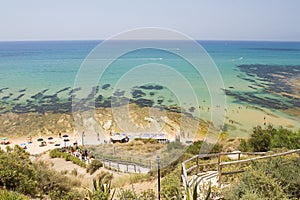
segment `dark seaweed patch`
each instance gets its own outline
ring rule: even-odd
[[[5,88],[1,88],[0,90],[0,94],[1,93],[6,90],[10,88],[6,87]]]
[[[227,95],[233,96],[238,100],[254,104],[262,105],[260,106],[265,107],[276,109],[281,109],[285,110],[291,107],[296,107],[299,103],[300,100],[288,94],[294,94],[295,88],[286,81],[292,78],[300,76],[300,66],[284,65],[269,65],[253,64],[251,65],[241,65],[237,67],[241,70],[240,71],[255,78],[257,80],[264,81],[267,83],[258,83],[253,79],[247,78],[242,74],[238,76],[240,78],[250,82],[255,83],[253,85],[260,87],[263,89],[262,93],[267,92],[283,97],[285,99],[277,100],[265,97],[266,98],[261,98],[254,94],[247,93],[239,91],[240,92],[233,92],[225,91]],[[258,89],[254,87],[248,86],[253,89]]]
[[[98,95],[98,97],[94,100],[97,102],[99,102],[103,100],[103,96],[102,95]]]
[[[10,96],[6,96],[2,97],[2,100],[6,100],[10,98]]]
[[[190,107],[189,110],[190,112],[194,112],[195,111],[195,107]]]
[[[124,96],[125,92],[126,91],[120,91],[119,89],[117,90],[112,94],[115,96],[119,96],[117,97]]]
[[[142,85],[144,86],[140,86],[139,88],[147,90],[162,90],[163,88],[163,86],[157,85]]]
[[[69,87],[65,87],[67,88],[64,88],[56,92],[57,94],[68,90],[71,88]]]
[[[130,101],[136,104],[140,107],[151,107],[155,104],[154,103],[153,101],[148,99],[141,98],[136,100],[132,100]]]
[[[256,90],[258,89],[252,86],[247,86],[252,89]]]
[[[102,87],[103,90],[107,90],[111,85],[109,84],[104,84]]]
[[[71,89],[69,93],[67,94],[71,95],[75,93],[76,92],[81,90],[80,86],[79,88]]]
[[[41,99],[44,95],[40,92],[36,94],[30,97],[33,99]]]
[[[131,93],[134,99],[135,98],[140,98],[146,95],[146,93],[145,93],[141,90],[134,89]]]
[[[26,89],[23,89],[19,90],[19,93],[22,93],[26,91]]]
[[[25,94],[23,93],[21,94],[17,97],[13,99],[13,101],[17,101],[21,99]]]

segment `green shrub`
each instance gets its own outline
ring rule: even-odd
[[[155,200],[156,198],[154,191],[150,189],[144,191],[140,194],[138,199],[141,200]]]
[[[0,190],[0,199],[3,200],[29,200],[29,198],[19,193],[11,191],[4,190]]]
[[[257,152],[262,152],[269,151],[271,147],[271,138],[272,136],[268,129],[262,129],[262,127],[260,126],[258,126],[254,128],[249,140],[249,146],[250,146],[252,151]]]
[[[67,161],[70,161],[75,164],[84,168],[88,167],[87,166],[86,163],[82,161],[78,158],[66,152],[63,152],[58,148],[51,150],[49,155],[50,155],[51,158],[63,158]]]
[[[25,150],[20,147],[16,145],[14,148],[8,148],[6,153],[0,149],[0,186],[4,187],[9,190],[13,190],[25,194],[31,194],[29,195],[35,194],[37,184],[36,180],[38,175],[35,170],[29,158],[29,154]]]
[[[196,155],[200,153],[200,149],[201,151],[201,153],[218,153],[222,151],[222,146],[219,144],[213,144],[202,141],[196,141],[191,145],[187,147],[186,153],[193,154],[191,155]]]
[[[238,148],[240,151],[245,152],[251,151],[250,146],[249,148],[249,144],[248,144],[246,139],[240,139],[240,146]]]
[[[169,151],[169,152],[173,150],[179,149],[183,149],[185,147],[180,143],[182,142],[175,140],[177,141],[173,141],[167,144],[167,151]]]
[[[97,178],[100,179],[105,183],[110,183],[111,182],[113,178],[113,174],[108,172],[102,171],[98,174],[97,173]]]
[[[286,129],[282,127],[276,129],[271,125],[267,126],[269,127],[263,128],[260,126],[258,126],[253,129],[253,133],[251,135],[247,142],[247,140],[242,139],[239,148],[239,150],[244,151],[248,151],[263,152],[268,151],[274,148],[279,148],[296,149],[300,148],[300,129],[298,132],[294,132],[290,130]]]
[[[264,162],[257,166],[257,168],[261,168],[274,179],[278,181],[286,194],[291,198],[296,198],[300,199],[300,175],[299,177],[300,171],[300,158],[298,157],[290,157],[292,158],[286,157],[278,157],[280,158],[275,158],[267,162]]]
[[[126,190],[121,189],[121,191],[118,195],[118,199],[121,200],[138,200],[137,194],[133,191],[128,189]]]
[[[159,143],[158,140],[151,138],[148,139],[144,138],[136,138],[135,141],[141,141],[145,144],[158,144]]]
[[[181,200],[182,198],[181,180],[180,173],[180,166],[178,166],[175,170],[171,172],[164,177],[161,182],[161,196],[167,199]]]
[[[225,199],[257,199],[300,199],[300,158],[298,157],[285,158],[281,157],[282,158],[274,158],[267,161],[261,162],[257,162],[253,163],[252,168],[243,173],[240,179],[237,183],[233,183],[229,191],[225,192]]]
[[[80,186],[80,183],[69,179],[56,171],[50,170],[46,164],[41,162],[36,163],[32,163],[29,157],[30,156],[25,150],[18,146],[13,147],[15,148],[8,148],[6,152],[0,150],[0,188],[4,187],[8,190],[13,190],[13,191],[34,197],[37,196],[43,197],[48,194],[53,200],[64,199],[77,199],[74,197],[83,197],[75,188]],[[5,191],[1,191],[0,195],[0,199],[10,199],[10,196],[13,199],[28,199],[24,197],[17,198],[18,194]],[[1,195],[10,195],[7,198],[2,198]],[[52,155],[57,154],[55,151]]]
[[[57,199],[57,200],[72,196],[82,197],[82,195],[75,189],[73,188],[80,187],[81,183],[77,181],[69,179],[68,177],[64,176],[56,171],[50,170],[46,164],[42,162],[34,163],[34,167],[38,175],[37,180],[38,183],[37,188],[39,188],[39,195],[42,196],[46,195],[50,195],[51,199]],[[68,198],[71,199],[73,198]]]
[[[91,160],[93,161],[88,165],[86,171],[87,169],[87,173],[93,174],[93,173],[103,166],[103,163],[100,161],[96,159],[93,159],[95,160]]]
[[[150,189],[144,191],[139,195],[138,196],[134,190],[128,190],[130,189],[125,190],[121,189],[121,191],[118,195],[118,199],[121,200],[155,200],[156,198],[154,191]]]

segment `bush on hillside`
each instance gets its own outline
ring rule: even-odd
[[[136,138],[135,141],[141,141],[145,144],[158,144],[159,143],[158,140],[151,138],[147,139],[149,138]]]
[[[4,187],[8,190],[12,190],[19,193],[30,196],[34,197],[38,196],[41,198],[46,196],[50,196],[52,200],[65,199],[76,199],[77,197],[81,197],[80,193],[74,188],[79,187],[80,183],[71,180],[64,176],[59,173],[49,169],[45,163],[32,163],[27,152],[22,148],[18,146],[13,147],[15,148],[8,148],[6,152],[1,150],[0,151],[0,188]],[[2,192],[0,195],[9,195],[16,196],[19,194]],[[9,199],[8,197],[3,199]],[[18,199],[17,197],[12,199]]]
[[[97,178],[103,180],[103,182],[107,183],[112,181],[113,177],[113,174],[108,172],[102,171],[98,174],[97,173]]]
[[[168,174],[162,179],[161,184],[161,195],[166,199],[172,199],[177,200],[182,199],[181,179],[180,174],[180,167],[178,166],[177,168]]]
[[[0,190],[0,199],[3,200],[29,200],[29,198],[22,194],[16,192],[4,190]]]
[[[249,139],[247,140],[242,139],[238,150],[245,151],[263,152],[271,150],[273,148],[280,148],[295,149],[300,148],[300,129],[298,132],[294,132],[290,130],[280,127],[279,129],[275,129],[272,125],[270,125],[265,128],[258,126],[253,129],[253,133],[251,134]]]
[[[7,152],[0,150],[0,187],[4,187],[4,188],[25,194],[33,195],[36,191],[37,182],[36,181],[38,175],[35,170],[29,158],[29,154],[22,148],[18,146],[13,147],[15,148],[7,148]]]
[[[300,171],[300,157],[289,157],[285,158],[281,157],[282,158],[274,158],[267,161],[261,162],[257,162],[253,163],[252,168],[243,173],[241,179],[237,182],[232,184],[229,191],[225,192],[225,199],[231,199],[235,200],[242,199],[246,199],[246,197],[256,197],[256,199],[300,199],[300,179],[299,175]]]
[[[77,157],[74,156],[69,153],[65,152],[62,152],[61,149],[57,148],[52,150],[51,150],[49,155],[50,155],[51,158],[63,158],[67,161],[70,161],[75,164],[84,168],[88,167],[87,166],[86,163],[82,161]]]
[[[220,153],[222,150],[222,146],[219,144],[213,144],[202,141],[197,141],[195,142],[187,148],[186,153],[192,154],[195,155],[199,154],[201,149],[201,153]]]
[[[50,170],[47,165],[43,162],[39,162],[34,164],[36,171],[39,175],[37,178],[38,185],[36,186],[41,189],[39,189],[39,195],[43,196],[45,195],[49,195],[53,200],[58,199],[56,200],[67,198],[65,197],[70,197],[75,196],[79,197],[82,196],[78,193],[79,192],[73,188],[77,187],[81,187],[81,183],[77,181],[73,180],[70,179],[53,170]],[[73,198],[68,198],[71,199]]]
[[[103,163],[100,161],[96,159],[93,159],[95,160],[91,160],[93,161],[88,165],[86,170],[88,174],[89,173],[92,174],[96,171],[103,166]]]
[[[128,190],[130,189],[125,190],[121,189],[120,193],[118,195],[118,199],[121,200],[155,200],[156,198],[154,191],[151,189],[146,190],[142,191],[139,195],[133,190]]]

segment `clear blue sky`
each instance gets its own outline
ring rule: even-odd
[[[146,0],[72,0],[0,0],[0,40],[45,40],[104,39],[120,32],[134,28],[143,27],[159,27],[178,30],[196,39],[237,40],[295,40],[300,41],[300,0]]]

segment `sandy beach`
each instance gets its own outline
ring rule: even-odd
[[[79,142],[79,138],[73,135],[68,135],[68,137],[60,137],[60,138],[56,135],[49,135],[45,136],[36,136],[32,137],[31,144],[29,141],[29,137],[24,136],[12,138],[9,138],[8,136],[7,140],[11,143],[7,145],[0,145],[0,148],[5,150],[7,146],[13,147],[16,145],[18,145],[24,148],[28,152],[32,155],[37,155],[52,149],[71,145],[76,142]],[[43,137],[43,141],[47,144],[44,146],[41,145],[42,141],[37,140]],[[47,139],[51,137],[54,139],[49,140]],[[69,141],[64,142],[66,141],[63,140],[68,139]]]

